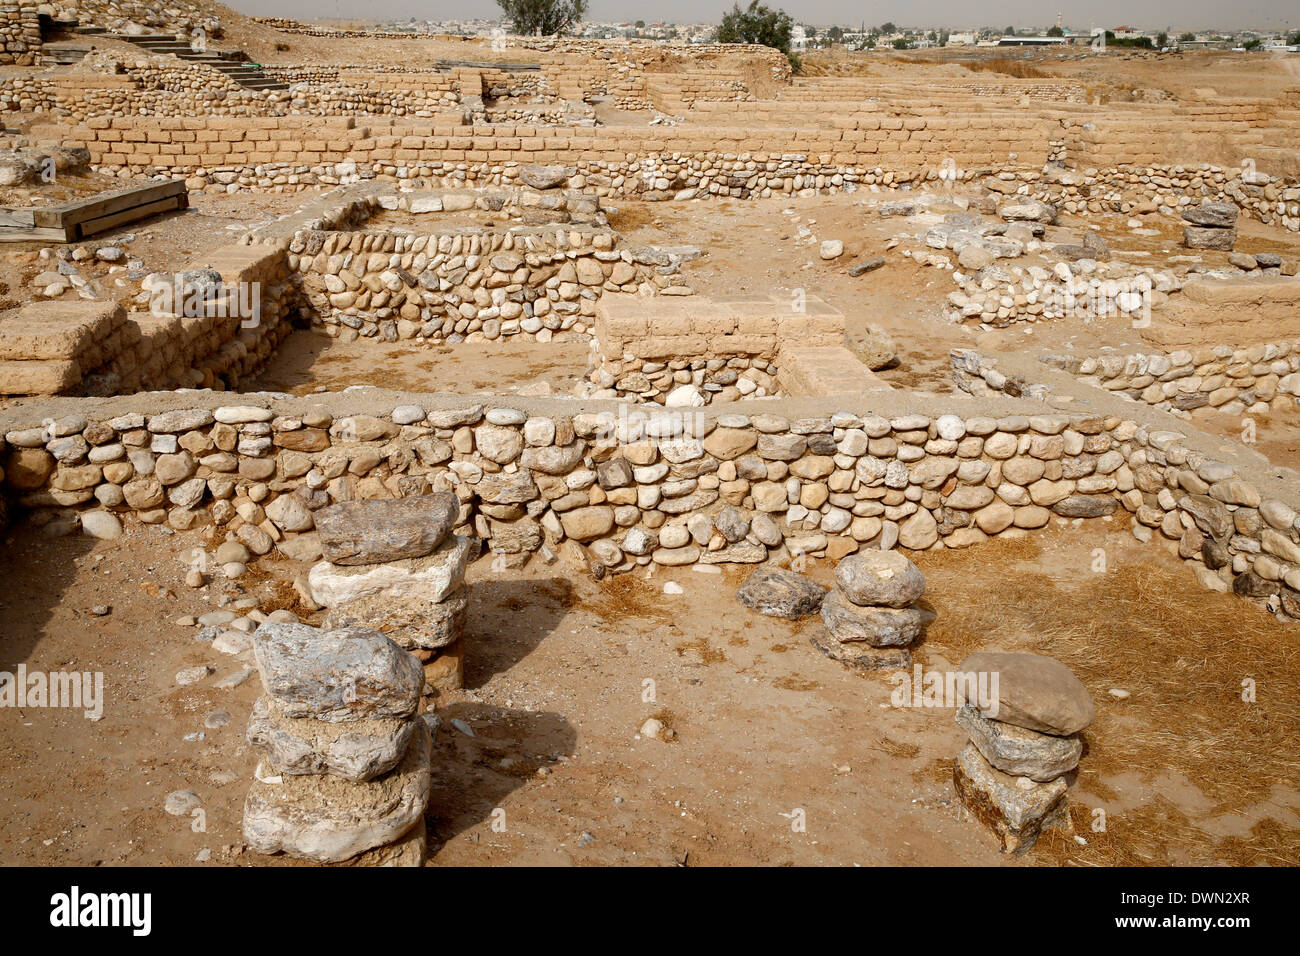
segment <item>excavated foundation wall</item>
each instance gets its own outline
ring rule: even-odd
[[[419,338],[450,342],[506,339],[521,335],[541,341],[589,334],[598,299],[606,290],[634,293],[641,289],[672,288],[671,280],[639,262],[632,251],[617,249],[617,233],[585,227],[516,227],[504,232],[466,227],[423,234],[307,232],[297,235],[289,247],[288,267],[301,277],[304,313],[335,336],[343,328],[389,340]]]
[[[38,9],[36,4],[0,3],[0,64],[30,66],[38,63],[43,45],[39,23]]]
[[[1229,414],[1266,414],[1278,408],[1300,403],[1300,342],[1283,341],[1235,348],[1226,345],[1178,350],[1168,353],[1132,353],[1104,352],[1093,356],[1046,352],[1037,358],[1042,365],[1071,374],[1081,384],[1096,387],[1176,414],[1208,406]],[[990,359],[970,349],[953,349],[950,358],[956,385],[969,394],[987,390],[1044,401],[1052,395],[1052,387],[1036,379],[1034,370],[1004,368],[1005,361]]]
[[[283,247],[237,245],[220,248],[202,258],[201,269],[161,278],[149,292],[145,311],[128,312],[115,303],[90,300],[34,303],[7,314],[0,322],[0,395],[115,395],[151,389],[190,388],[235,388],[257,372],[291,330],[290,320],[297,312],[298,294],[289,274]],[[193,294],[200,272],[213,282],[218,275],[225,292],[216,297]]]
[[[1148,212],[1206,201],[1232,202],[1247,216],[1300,231],[1300,187],[1292,180],[1210,165],[1132,165],[1126,153],[1103,154],[1112,164],[1084,167],[1070,152],[1061,119],[1048,117],[872,116],[824,129],[708,127],[676,127],[651,130],[496,125],[464,126],[422,122],[295,116],[291,117],[96,118],[76,126],[37,126],[31,133],[86,145],[98,167],[138,174],[150,171],[186,176],[190,189],[294,191],[359,175],[435,180],[446,186],[511,184],[527,164],[560,164],[569,168],[570,186],[602,195],[633,196],[650,201],[693,198],[750,198],[930,183],[951,188],[940,176],[1055,203],[1069,213]]]
[[[1028,402],[883,396],[869,408],[853,398],[736,404],[726,412],[645,415],[634,405],[543,400],[481,403],[454,396],[403,396],[364,389],[357,393],[294,399],[282,396],[198,394],[142,395],[95,401],[58,399],[0,412],[5,491],[21,509],[74,514],[105,507],[129,519],[185,529],[215,522],[260,555],[276,549],[312,560],[312,512],[332,502],[453,490],[461,501],[460,531],[480,537],[492,551],[521,555],[573,550],[615,572],[646,566],[761,562],[780,555],[824,555],[835,560],[861,547],[966,548],[999,534],[1022,534],[1060,518],[1091,518],[1128,514],[1147,538],[1167,539],[1206,586],[1261,599],[1273,610],[1300,618],[1300,477],[1244,459],[1230,463],[1210,457],[1219,441],[1164,429],[1162,415],[1097,392],[1094,410],[1069,415]]]

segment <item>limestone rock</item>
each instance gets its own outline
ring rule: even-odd
[[[450,491],[435,494],[393,499],[346,501],[320,509],[314,516],[324,559],[332,564],[350,566],[374,564],[429,555],[442,543],[459,518],[459,501]]]
[[[568,180],[568,173],[565,167],[560,165],[545,165],[529,164],[521,167],[519,171],[519,178],[526,185],[536,189],[543,190],[560,186]]]
[[[997,702],[979,709],[982,716],[1031,730],[1062,736],[1074,734],[1088,726],[1095,716],[1095,706],[1086,688],[1064,664],[1050,657],[1029,653],[978,652],[969,656],[960,666],[961,672],[997,675]]]
[[[350,627],[362,627],[378,631],[405,649],[437,650],[455,642],[463,636],[468,604],[468,589],[462,586],[443,600],[434,602],[411,598],[396,599],[383,595],[369,595],[331,611],[325,618],[324,625],[327,629]]]
[[[1058,515],[1066,517],[1092,518],[1113,514],[1119,505],[1117,499],[1103,495],[1071,495],[1052,505],[1051,510]]]
[[[1198,206],[1187,207],[1180,211],[1181,217],[1187,222],[1197,226],[1227,229],[1234,228],[1238,215],[1238,208],[1232,203],[1204,203]]]
[[[311,717],[321,721],[339,722],[388,717],[407,717],[415,711],[423,684],[423,673],[416,659],[378,631],[354,628],[325,631],[307,625],[266,621],[253,634],[254,657],[265,689],[279,711],[289,718]]]
[[[738,591],[737,598],[747,607],[765,615],[793,620],[817,612],[826,594],[824,587],[793,571],[775,567],[762,567],[753,572]]]
[[[904,647],[878,648],[864,642],[844,642],[836,639],[829,631],[815,627],[809,639],[812,646],[826,656],[858,670],[902,669],[912,665],[911,651]]]
[[[428,801],[430,786],[430,734],[422,721],[418,723],[402,760],[394,770],[374,780],[358,783],[327,775],[283,775],[278,783],[254,782],[245,801],[242,825],[244,840],[254,851],[268,854],[282,852],[294,857],[322,862],[339,862],[400,839],[422,819]]]
[[[925,579],[919,568],[905,556],[895,551],[864,550],[843,559],[836,568],[836,582],[849,600],[860,606],[882,606],[896,608],[905,608],[921,597],[925,589]]]
[[[979,821],[993,830],[1001,840],[1003,852],[1018,854],[1031,850],[1043,828],[1069,821],[1065,803],[1066,783],[1059,778],[1047,783],[1034,783],[1026,778],[1013,777],[999,771],[986,760],[972,743],[962,750],[954,764],[954,785],[964,805]],[[1029,786],[1020,785],[1023,779]]]
[[[971,741],[990,764],[1007,775],[1028,777],[1037,782],[1050,781],[1076,768],[1082,753],[1082,742],[1078,736],[1057,736],[1045,734],[982,717],[973,704],[968,703],[957,709],[956,721],[967,733]]]
[[[314,565],[308,573],[308,580],[315,600],[324,607],[337,608],[369,595],[382,595],[391,599],[416,598],[429,602],[443,601],[463,584],[470,546],[470,538],[457,536],[442,543],[433,553],[423,557],[394,561],[385,564],[354,567],[342,566],[326,561]]]
[[[1188,226],[1184,230],[1184,245],[1188,248],[1196,249],[1231,250],[1235,244],[1236,230],[1196,226]]]
[[[906,646],[917,638],[925,624],[933,617],[931,613],[917,608],[863,607],[851,602],[842,591],[833,590],[826,596],[821,607],[822,620],[835,639],[843,643],[864,642],[874,647]]]
[[[416,724],[412,718],[385,718],[343,723],[333,723],[307,718],[283,717],[268,696],[261,696],[254,704],[246,734],[249,744],[265,753],[272,768],[281,774],[300,775],[330,773],[350,781],[366,781],[385,773],[395,767],[406,751]]]

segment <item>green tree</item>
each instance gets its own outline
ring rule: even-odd
[[[1046,35],[1050,37],[1064,37],[1064,30],[1060,27],[1055,25],[1048,29]]]
[[[634,25],[637,29],[644,29],[646,24],[644,20],[637,19]]]
[[[1196,40],[1196,35],[1191,32],[1185,32],[1179,36],[1179,42],[1191,42]]]
[[[791,52],[790,46],[793,23],[792,18],[782,10],[774,10],[756,0],[752,0],[744,11],[735,3],[732,11],[724,15],[717,32],[718,42],[726,43],[759,44],[779,50],[786,55],[797,71],[801,64],[799,58]]]
[[[1287,38],[1287,45],[1292,46],[1300,45],[1300,30]]]
[[[1262,45],[1262,41],[1257,38],[1253,38],[1245,41],[1242,45],[1245,50],[1252,51],[1257,49]]]
[[[905,38],[898,38],[892,41],[892,45],[895,50],[904,50],[911,49],[911,42]]]
[[[892,34],[898,31],[895,24],[891,22],[886,22],[879,27],[879,32],[883,34]]]
[[[1162,31],[1157,35],[1156,45],[1159,47],[1164,47],[1168,45],[1169,39],[1168,34]]]
[[[1015,26],[1009,26],[1005,28],[1003,35],[1013,37],[1017,35]]]
[[[836,25],[829,28],[826,35],[829,40],[833,43],[842,41],[844,31],[842,28]]]
[[[523,35],[557,35],[567,32],[581,20],[587,9],[587,0],[497,0],[497,4],[511,21],[516,33]]]

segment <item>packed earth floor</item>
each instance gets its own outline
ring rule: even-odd
[[[948,708],[892,707],[888,672],[859,677],[813,650],[801,625],[753,615],[733,599],[743,575],[660,568],[596,582],[560,567],[494,572],[490,554],[471,567],[465,689],[439,697],[429,841],[438,864],[895,865],[1169,864],[1296,865],[1300,812],[1296,755],[1284,742],[1300,730],[1300,711],[1289,684],[1296,663],[1286,627],[1262,615],[1242,616],[1235,596],[1201,591],[1176,559],[1140,546],[1117,522],[1076,529],[1060,518],[1047,534],[921,557],[937,619],[917,651],[927,668],[954,666],[975,649],[1025,650],[1057,656],[1080,674],[1099,707],[1070,800],[1074,834],[1048,830],[1030,856],[1009,858],[964,815],[952,792],[952,758],[963,738]],[[110,691],[98,722],[72,712],[34,709],[18,714],[0,752],[5,780],[0,845],[6,863],[266,865],[268,858],[240,852],[239,814],[258,757],[244,742],[241,720],[259,692],[255,674],[233,689],[216,685],[248,662],[215,653],[174,620],[213,608],[182,582],[196,535],[140,527],[119,541],[98,543],[22,530],[5,538],[4,653],[35,668],[103,670]],[[238,588],[268,610],[284,603],[289,581],[306,567],[280,559]],[[193,832],[191,817],[161,813],[165,794],[190,788],[203,800],[207,832]],[[1007,572],[995,607],[972,571],[989,562]],[[197,685],[176,687],[173,674],[206,663],[213,673]],[[653,716],[673,732],[671,740],[642,739],[637,730]],[[1262,691],[1254,705],[1240,700],[1240,679],[1254,676]],[[816,562],[810,576],[829,585],[830,567]],[[807,832],[792,831],[791,815],[804,810]],[[1097,808],[1107,811],[1105,832],[1093,831]],[[664,596],[668,581],[680,583],[683,595]],[[643,701],[646,680],[654,681],[654,700]]]

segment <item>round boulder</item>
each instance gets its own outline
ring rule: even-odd
[[[925,589],[925,579],[920,570],[905,556],[895,551],[863,550],[844,558],[836,568],[836,580],[847,599],[857,606],[905,608],[921,597]]]

